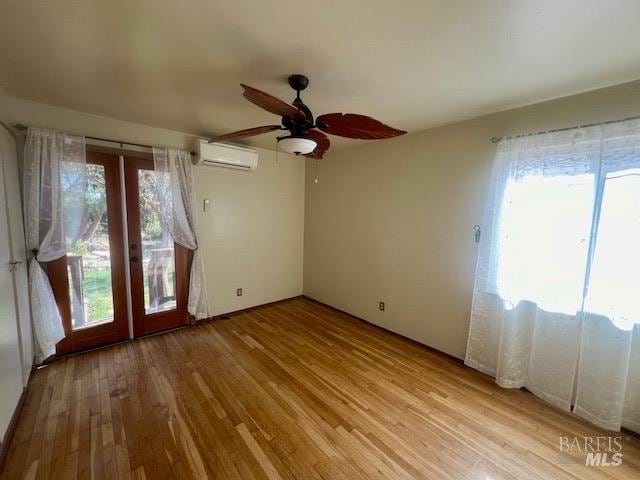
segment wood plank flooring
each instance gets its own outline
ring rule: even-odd
[[[124,478],[169,479],[173,478],[347,480],[378,479],[619,479],[640,478],[640,441],[624,436],[623,461],[621,467],[584,467],[584,458],[576,455],[573,463],[559,457],[559,436],[612,435],[547,405],[525,391],[500,389],[487,377],[426,348],[304,298],[300,298],[240,313],[227,320],[208,321],[185,329],[63,359],[34,373],[1,479],[109,479]]]

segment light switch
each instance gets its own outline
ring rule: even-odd
[[[203,202],[203,212],[206,212],[210,204],[210,200],[208,199],[204,199]]]

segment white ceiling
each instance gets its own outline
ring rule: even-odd
[[[241,95],[240,81],[290,101],[294,95],[284,80],[290,72],[309,75],[311,84],[302,97],[315,113],[352,112],[373,116],[395,127],[413,131],[505,109],[640,78],[640,0],[326,0],[314,2],[285,0],[186,1],[172,0],[3,0],[0,15],[0,84],[12,95],[88,112],[207,136],[277,122],[277,118],[248,103]],[[253,139],[252,144],[273,148],[275,133]],[[334,146],[353,145],[359,141],[340,140]]]

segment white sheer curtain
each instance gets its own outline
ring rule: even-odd
[[[164,147],[165,148],[153,148],[154,166],[156,181],[156,192],[160,206],[160,215],[166,220],[166,224],[170,226],[172,236],[175,242],[189,249],[194,251],[189,287],[188,308],[189,313],[199,320],[211,317],[206,288],[206,281],[203,260],[198,245],[195,231],[196,209],[196,201],[193,176],[193,168],[190,152]]]
[[[29,127],[24,150],[24,210],[27,247],[34,255],[29,264],[29,291],[31,303],[37,362],[55,354],[55,344],[65,336],[61,320],[48,278],[40,264],[61,258],[77,240],[81,232],[85,206],[86,181],[86,158],[84,137],[72,136],[58,131]]]
[[[640,433],[640,259],[640,121],[634,120],[593,127],[503,140],[498,148],[483,226],[465,363],[496,378],[498,384],[507,388],[523,387],[563,409],[570,410],[604,428],[618,431],[622,425]]]

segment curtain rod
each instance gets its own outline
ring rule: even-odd
[[[640,115],[636,116],[628,117],[622,119],[605,121],[569,127],[548,130],[525,134],[503,137],[492,137],[491,140],[492,143],[499,143],[502,139],[507,138],[518,138],[528,136],[532,136],[565,131],[581,128],[586,128],[596,126],[609,124],[622,122],[632,120],[640,119]]]
[[[123,145],[137,146],[138,147],[153,149],[154,147],[150,145],[136,143],[117,140],[88,136],[84,136],[84,138],[99,141],[101,141],[119,144],[121,149]],[[25,131],[29,128],[26,126],[21,124],[17,124],[13,127],[20,131]],[[194,151],[189,152],[192,157],[197,155]]]

